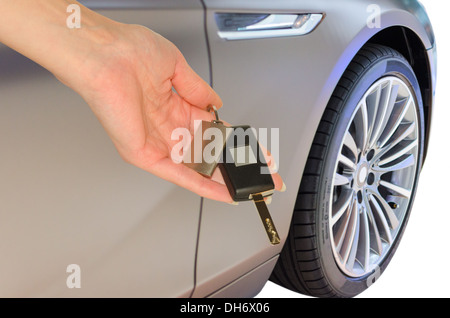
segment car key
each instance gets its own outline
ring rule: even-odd
[[[274,184],[270,174],[262,174],[262,169],[267,167],[264,157],[261,153],[255,132],[250,126],[239,126],[227,127],[219,120],[217,109],[213,106],[207,110],[215,113],[215,119],[210,122],[202,121],[202,128],[197,130],[194,135],[185,165],[203,175],[210,177],[218,164],[230,195],[234,201],[244,201],[253,200],[259,214],[267,235],[271,244],[275,245],[280,243],[280,239],[277,231],[264,199],[274,193]],[[219,129],[222,133],[222,139],[218,140],[221,149],[221,153],[216,153],[212,162],[206,162],[202,156],[201,160],[194,160],[195,142],[201,141],[201,150],[203,151],[212,141],[201,138],[209,127]]]
[[[233,126],[231,134],[228,137],[223,151],[222,160],[218,165],[228,189],[234,201],[242,201],[253,200],[271,244],[275,245],[280,243],[280,238],[266,204],[264,198],[273,194],[275,188],[271,174],[262,174],[263,168],[267,168],[267,164],[260,150],[259,144],[254,130],[249,126]]]

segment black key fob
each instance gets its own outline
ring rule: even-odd
[[[263,195],[264,197],[273,194],[274,190],[274,183],[271,175],[262,173],[268,171],[266,161],[260,149],[255,130],[248,126],[233,126],[225,144],[221,160],[219,167],[227,187],[234,201],[243,201],[252,200],[252,195],[258,193]]]

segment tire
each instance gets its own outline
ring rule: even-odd
[[[418,82],[410,65],[400,53],[388,47],[367,43],[355,57],[340,80],[325,110],[314,139],[304,171],[288,236],[270,280],[293,291],[316,297],[355,297],[374,283],[383,272],[397,249],[408,220],[423,160],[424,130],[423,105]]]

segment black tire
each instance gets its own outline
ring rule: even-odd
[[[295,206],[289,234],[270,280],[277,284],[296,292],[316,297],[354,297],[368,288],[385,270],[397,248],[408,220],[423,159],[424,127],[423,105],[418,82],[410,65],[402,55],[391,48],[379,45],[369,44],[363,47],[350,64],[336,88],[325,110],[308,157]],[[415,96],[419,124],[418,161],[412,195],[403,222],[389,253],[382,261],[375,271],[358,278],[349,277],[341,271],[334,258],[331,246],[328,222],[329,216],[329,193],[333,177],[336,155],[342,142],[343,131],[347,128],[358,103],[372,84],[384,77],[391,75],[401,77],[408,85]]]

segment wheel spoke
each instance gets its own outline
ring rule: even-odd
[[[356,136],[357,141],[354,146],[355,148],[357,143],[360,150],[365,151],[368,140],[369,132],[369,122],[368,111],[366,101],[363,100],[360,106],[360,108],[354,119],[356,130],[358,133]],[[357,148],[355,153],[355,158],[358,158]],[[354,140],[352,136],[353,141]]]
[[[355,213],[356,224],[354,224],[353,237],[353,238],[350,245],[351,247],[349,254],[348,252],[348,257],[344,257],[344,261],[346,265],[347,268],[353,269],[355,264],[356,259],[356,255],[360,238],[360,214],[358,210],[356,210]]]
[[[366,143],[370,143],[371,136],[373,131],[377,114],[378,110],[378,106],[380,102],[382,91],[382,86],[380,85],[376,87],[376,88],[372,93],[368,95],[365,101],[365,103],[367,111],[368,123],[368,135],[366,138]]]
[[[379,193],[375,192],[372,191],[371,194],[377,199],[379,203],[381,203],[383,209],[387,216],[389,220],[391,230],[392,229],[396,229],[399,225],[400,224],[398,219],[394,211],[386,201]]]
[[[334,182],[334,186],[341,186],[346,185],[350,183],[350,179],[349,178],[342,175],[338,173],[335,174]]]
[[[417,138],[413,140],[405,141],[401,143],[398,144],[397,147],[392,148],[392,150],[387,153],[386,152],[386,157],[382,159],[378,162],[378,166],[382,166],[392,162],[398,159],[409,152],[418,145],[418,143]]]
[[[353,197],[353,190],[349,189],[344,189],[339,198],[333,205],[331,224],[333,226],[342,216],[349,208]]]
[[[356,257],[362,265],[365,271],[369,271],[370,261],[370,237],[369,224],[367,216],[367,211],[364,205],[363,211],[360,217],[360,235],[358,244],[358,248],[357,252]]]
[[[396,185],[392,183],[382,180],[380,181],[380,185],[392,191],[405,198],[409,199],[411,196],[411,190],[406,189],[402,187]]]
[[[377,157],[381,157],[387,153],[401,142],[403,141],[415,131],[415,123],[407,123],[403,124],[400,124],[398,128],[391,138],[389,143],[383,148],[377,156]]]
[[[353,210],[356,204],[356,200],[354,199],[353,198],[351,205],[346,211],[344,214],[342,221],[335,235],[335,240],[336,248],[339,252],[341,250],[343,243],[347,233]]]
[[[353,204],[351,211],[351,214],[349,220],[347,229],[344,235],[345,236],[341,249],[341,255],[343,259],[344,265],[348,262],[353,243],[358,229],[357,226],[359,213],[356,204]]]
[[[381,137],[391,117],[398,96],[399,86],[400,85],[395,85],[391,83],[391,88],[389,96],[389,98],[383,108],[384,112],[383,111],[383,116],[384,117],[380,118],[380,122],[378,125],[377,133],[375,139],[374,137],[374,142],[376,143]],[[376,145],[374,144],[371,146],[375,146]]]
[[[379,147],[382,148],[391,137],[397,129],[402,121],[412,102],[412,98],[410,97],[402,100],[397,103],[396,107],[393,111],[391,116],[386,126],[385,130],[380,138],[380,142]]]
[[[375,212],[375,216],[378,221],[380,222],[387,241],[390,245],[393,242],[392,237],[388,223],[383,211],[377,201],[377,200],[372,197],[370,199],[370,204],[374,207],[373,212]]]
[[[381,94],[378,107],[379,107],[375,121],[372,133],[370,140],[369,147],[373,148],[379,137],[383,129],[394,103],[397,96],[398,90],[398,85],[393,85],[390,79],[388,83],[384,88],[381,89]]]
[[[381,167],[378,165],[374,165],[371,170],[382,173],[393,171],[397,171],[400,170],[413,166],[415,163],[414,155],[410,154],[405,157],[401,160],[391,165],[389,165]]]
[[[348,168],[350,168],[352,172],[355,171],[356,171],[356,164],[350,159],[342,154],[340,154],[339,157],[339,162],[340,162]]]
[[[369,222],[370,230],[371,228],[370,235],[370,248],[374,251],[379,255],[382,255],[383,248],[382,245],[381,237],[370,205],[367,198],[365,198],[365,205]]]
[[[358,148],[352,135],[348,132],[347,131],[344,141],[344,145],[351,151],[354,156],[355,160],[358,156]]]

